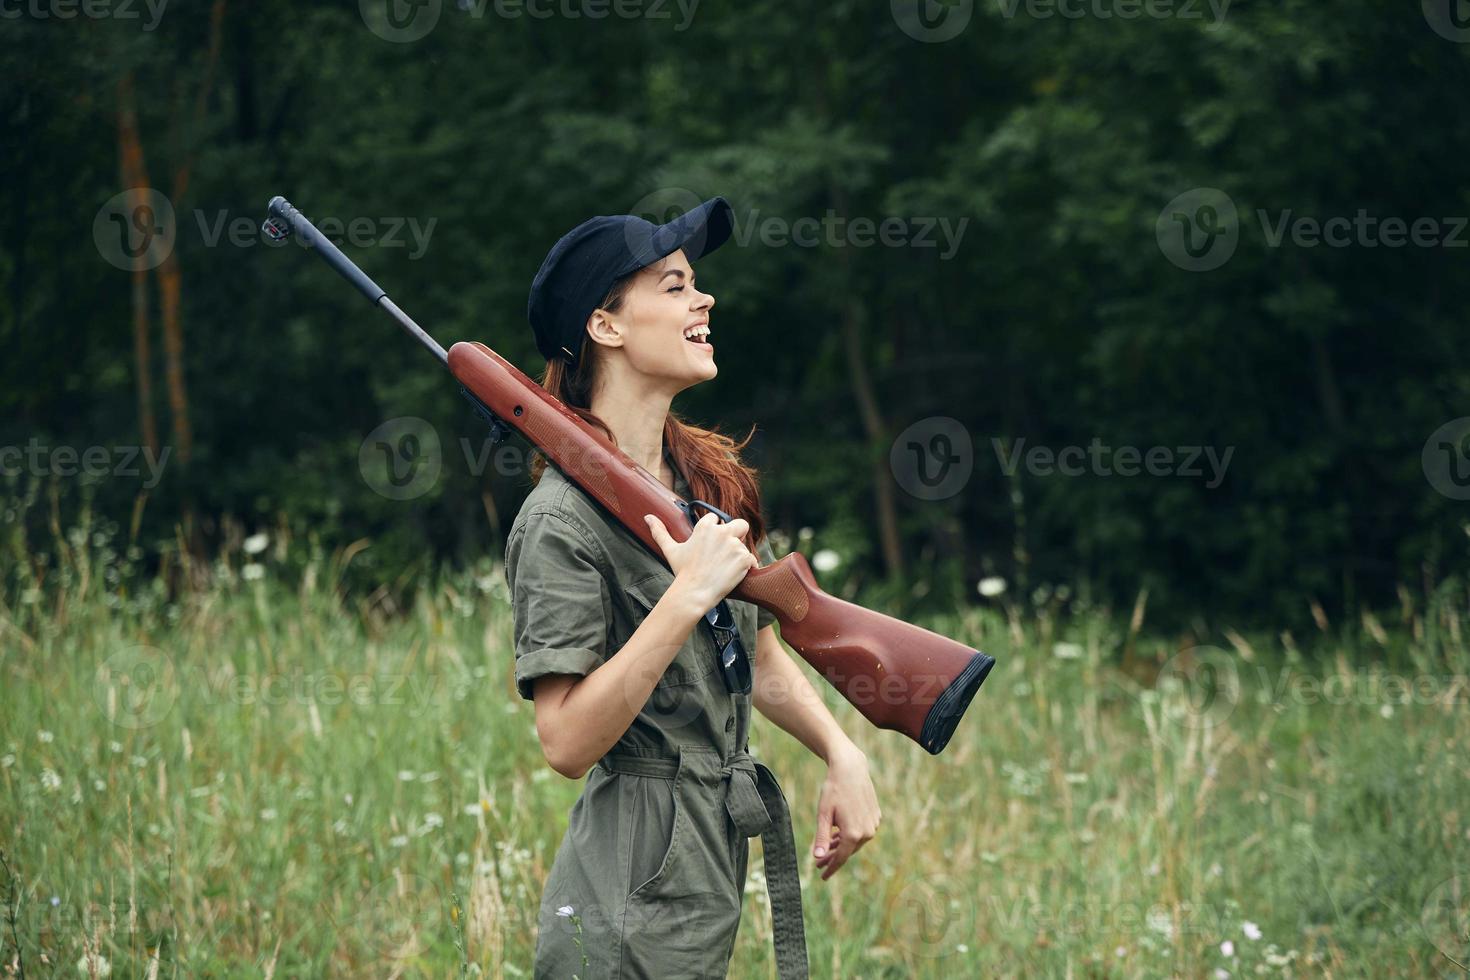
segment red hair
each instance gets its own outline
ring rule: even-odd
[[[697,427],[670,410],[663,426],[663,445],[674,466],[687,478],[693,499],[704,500],[735,518],[745,518],[750,527],[744,543],[754,552],[756,543],[766,536],[766,530],[761,511],[758,471],[743,464],[739,454],[754,436],[755,425],[740,443],[718,431]],[[584,331],[574,366],[559,356],[548,362],[539,384],[584,420],[604,432],[616,446],[616,439],[606,423],[589,410],[590,396],[596,374],[595,344]],[[600,308],[618,313],[638,271],[616,281]],[[532,479],[539,483],[548,461],[537,452],[531,464]]]

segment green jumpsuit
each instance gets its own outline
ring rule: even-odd
[[[742,909],[750,836],[762,836],[780,980],[808,976],[797,862],[788,806],[772,772],[747,753],[752,697],[728,693],[708,628],[697,624],[627,731],[588,774],[540,899],[534,978],[645,978],[665,980],[726,977]],[[516,685],[522,698],[532,699],[532,679],[549,674],[585,675],[619,651],[674,580],[670,571],[554,466],[549,465],[519,511],[507,541],[505,566],[513,607]],[[754,669],[756,633],[776,619],[760,607],[731,598],[729,602]],[[675,491],[689,500],[689,484],[675,467]],[[757,549],[763,565],[775,559],[764,539]]]

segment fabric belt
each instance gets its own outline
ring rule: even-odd
[[[732,752],[718,771],[726,786],[725,807],[736,829],[746,838],[759,836],[762,841],[765,871],[772,916],[773,939],[779,980],[807,980],[809,975],[798,867],[789,808],[773,772],[744,751]],[[602,759],[602,765],[610,771],[674,779],[679,767],[676,760],[612,753]]]

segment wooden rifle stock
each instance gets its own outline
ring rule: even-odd
[[[935,755],[944,748],[968,705],[995,662],[992,657],[943,636],[824,593],[803,556],[794,552],[766,566],[752,569],[730,595],[770,610],[778,619],[781,637],[877,727],[901,732]],[[642,516],[657,516],[675,540],[684,541],[693,532],[683,499],[616,447],[610,440],[500,355],[479,342],[460,342],[448,350],[448,367],[493,426],[502,423],[514,428],[661,560],[663,554]]]

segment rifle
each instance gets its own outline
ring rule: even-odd
[[[792,553],[766,566],[751,569],[729,595],[765,608],[776,616],[782,637],[876,727],[901,732],[935,755],[946,746],[966,708],[994,665],[993,657],[936,633],[832,596],[821,590],[804,555]],[[375,305],[383,309],[448,368],[476,412],[490,427],[492,446],[515,430],[668,566],[642,515],[656,515],[677,541],[688,539],[699,506],[727,522],[732,518],[703,501],[686,502],[550,393],[490,348],[479,342],[456,342],[447,352],[289,202],[279,196],[271,198],[262,231],[277,242],[295,233]],[[726,610],[722,628],[711,610],[710,623],[738,635]],[[728,675],[733,644],[722,649]]]

